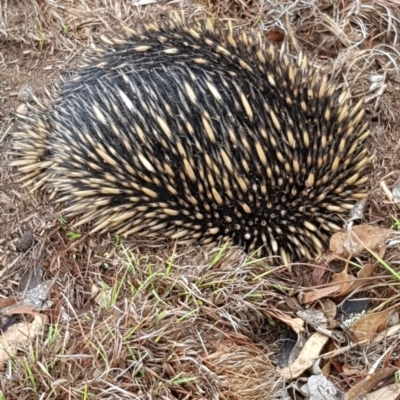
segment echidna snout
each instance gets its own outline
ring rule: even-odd
[[[363,144],[370,134],[362,102],[353,105],[349,93],[318,73],[301,54],[296,59],[268,44],[254,43],[250,37],[225,33],[209,25],[188,25],[172,21],[161,25],[148,25],[138,32],[129,30],[119,37],[103,38],[103,44],[89,55],[79,69],[67,77],[53,93],[48,108],[37,111],[22,124],[15,147],[20,157],[14,162],[25,174],[23,179],[36,189],[44,185],[57,189],[62,202],[67,202],[66,217],[79,217],[77,225],[91,222],[92,231],[108,231],[150,239],[162,236],[182,242],[213,243],[229,240],[251,251],[261,248],[262,254],[281,257],[286,262],[312,257],[322,252],[331,233],[341,227],[343,220],[356,201],[366,196],[366,169],[371,158]]]

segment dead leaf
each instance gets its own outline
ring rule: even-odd
[[[302,319],[298,318],[293,318],[286,314],[277,310],[273,310],[275,311],[271,312],[271,317],[273,317],[279,320],[289,326],[294,332],[298,334],[305,331],[304,321]]]
[[[394,308],[391,308],[384,311],[376,313],[368,313],[364,315],[353,323],[349,328],[355,342],[359,342],[365,340],[370,340],[377,333],[386,328],[387,323],[390,316],[394,311]]]
[[[320,265],[317,266],[316,265],[312,272],[311,281],[313,286],[317,286],[323,284],[322,279],[327,270],[328,269],[324,266]]]
[[[330,244],[330,251],[333,253],[342,257],[347,257],[365,252],[367,248],[372,251],[376,250],[384,244],[387,239],[397,234],[394,230],[390,229],[382,228],[378,226],[366,225],[358,225],[353,227],[348,231],[341,231],[336,233],[331,237]]]
[[[367,264],[357,273],[357,278],[351,277],[351,284],[341,292],[336,294],[336,297],[342,297],[347,295],[366,284],[370,281],[366,278],[368,278],[372,277],[375,271],[377,265]]]
[[[320,310],[313,308],[311,308],[307,310],[300,310],[296,312],[296,315],[306,322],[306,323],[311,325],[314,326],[319,326],[325,328],[328,326],[328,321],[326,316],[322,310]]]
[[[342,297],[347,295],[368,282],[367,278],[372,277],[376,268],[377,267],[371,264],[367,264],[357,273],[357,278],[347,273],[347,268],[340,273],[332,275],[332,279],[329,286],[320,289],[316,288],[306,293],[302,293],[300,297],[301,304],[305,304],[327,297]]]
[[[324,297],[333,296],[341,293],[348,289],[355,278],[352,276],[347,274],[347,268],[339,274],[333,274],[332,280],[329,286],[325,288],[315,289],[309,292],[302,294],[300,303],[306,304],[322,298]]]
[[[269,39],[280,43],[281,42],[284,40],[284,36],[283,32],[274,30],[272,30],[268,32],[268,37]]]
[[[10,327],[0,338],[0,362],[7,361],[10,357],[16,353],[18,346],[22,343],[26,343],[30,341],[40,334],[43,326],[46,322],[46,318],[40,314],[35,314],[33,321],[29,322],[24,322],[16,324]]]
[[[329,359],[324,366],[323,365],[322,371],[324,375],[325,376],[329,376],[331,372],[331,362]]]
[[[357,343],[351,343],[350,345],[344,346],[334,350],[330,349],[331,350],[327,352],[320,356],[326,359],[331,359],[340,355],[345,354],[351,349],[361,344],[367,343],[369,340],[364,340]],[[400,324],[389,328],[379,333],[371,342],[373,344],[381,342],[388,339],[388,338],[396,336],[400,331]]]
[[[0,298],[0,308],[7,307],[8,307],[15,304],[18,301],[14,298]]]
[[[340,284],[335,284],[337,285],[328,286],[323,288],[317,289],[317,288],[305,293],[300,293],[299,298],[299,302],[302,304],[307,304],[315,301],[322,298],[327,297],[336,292],[340,289]]]
[[[332,301],[328,299],[327,299],[323,301],[322,302],[323,312],[328,322],[328,327],[332,325],[332,323],[335,319],[337,313],[337,309],[336,304]]]
[[[398,400],[400,395],[400,385],[398,382],[397,384],[393,384],[383,388],[381,388],[376,391],[366,395],[366,400]]]
[[[362,375],[365,369],[364,366],[357,365],[353,365],[348,363],[346,363],[342,365],[342,371],[345,375],[349,376],[353,375],[360,376]]]
[[[336,284],[338,285],[338,289],[336,294],[339,295],[343,294],[347,290],[350,288],[355,279],[355,277],[347,273],[347,268],[345,268],[342,272],[335,274],[332,275],[331,283]]]
[[[92,286],[91,290],[92,296],[97,304],[102,307],[106,304],[107,298],[107,292],[102,288],[97,287],[99,286],[93,285]]]
[[[372,277],[375,271],[376,267],[376,265],[372,264],[367,264],[362,267],[362,269],[358,272],[357,277],[360,278],[367,278]]]
[[[291,364],[287,367],[283,369],[278,370],[283,378],[289,380],[298,378],[303,372],[312,366],[320,354],[323,348],[326,344],[330,338],[317,332],[312,335],[308,340],[301,351],[297,359]]]
[[[384,380],[393,375],[398,369],[390,367],[389,368],[385,368],[377,371],[371,375],[359,382],[350,389],[345,396],[345,400],[354,400],[361,399],[367,394],[376,386]],[[387,397],[380,398],[387,400]]]
[[[28,113],[28,109],[26,105],[25,104],[21,104],[17,107],[16,112],[17,113],[23,115],[27,115]]]
[[[9,309],[6,315],[25,314],[30,314],[34,315],[34,307],[30,305],[26,305],[20,304],[14,307]]]

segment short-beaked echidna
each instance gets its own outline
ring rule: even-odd
[[[370,133],[362,101],[352,105],[350,92],[316,71],[301,53],[292,59],[286,50],[279,51],[272,45],[253,40],[244,33],[239,35],[217,29],[210,23],[188,25],[172,18],[167,23],[146,25],[137,32],[126,27],[120,37],[102,38],[102,45],[85,58],[82,66],[63,80],[46,106],[25,119],[16,137],[15,148],[19,156],[14,163],[25,173],[24,180],[35,189],[45,185],[56,189],[62,202],[67,202],[66,217],[80,216],[78,224],[91,222],[93,231],[112,231],[124,235],[136,234],[140,238],[165,238],[202,243],[219,243],[230,239],[250,251],[262,248],[262,254],[281,257],[286,262],[312,257],[321,253],[331,232],[340,229],[348,210],[367,193],[365,170],[371,157],[363,143]]]

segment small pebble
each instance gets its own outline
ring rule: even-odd
[[[32,245],[35,239],[33,233],[29,231],[27,231],[16,241],[15,246],[17,250],[18,251],[22,251],[24,252],[28,250]]]
[[[23,115],[27,115],[28,111],[28,109],[26,105],[25,104],[21,104],[17,107],[16,112],[17,113]]]

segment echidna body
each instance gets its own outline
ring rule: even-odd
[[[15,162],[26,173],[24,180],[35,188],[50,185],[61,195],[60,201],[67,202],[66,216],[81,216],[77,224],[91,222],[94,231],[108,231],[145,238],[165,237],[185,242],[212,243],[229,240],[251,251],[261,248],[264,255],[279,256],[286,262],[312,257],[322,251],[331,232],[339,229],[349,209],[366,194],[366,178],[364,173],[370,158],[363,143],[370,134],[361,102],[352,106],[349,93],[318,74],[300,53],[296,60],[268,45],[254,42],[245,35],[237,36],[219,31],[210,24],[188,26],[176,20],[162,25],[147,25],[139,32],[128,30],[119,38],[103,38],[103,44],[85,59],[84,65],[65,79],[48,105],[22,126],[15,145],[20,158]]]

